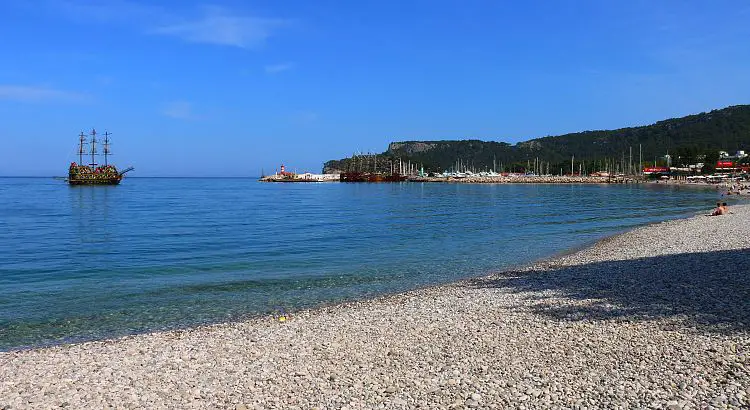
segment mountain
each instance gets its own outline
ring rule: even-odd
[[[548,166],[550,170],[569,169],[573,156],[577,167],[581,164],[591,171],[614,165],[627,167],[631,160],[634,166],[639,163],[639,145],[644,163],[652,164],[669,154],[673,165],[689,164],[701,161],[712,162],[720,150],[732,153],[738,150],[750,150],[750,105],[737,105],[708,112],[660,121],[650,125],[609,130],[588,131],[538,138],[518,143],[514,145],[502,142],[473,140],[417,141],[392,142],[385,153],[378,154],[377,169],[388,172],[392,163],[400,161],[423,165],[425,170],[438,171],[460,167],[478,170],[493,169],[500,170],[500,163],[505,170],[525,170],[528,165],[536,160]],[[329,161],[324,164],[324,172],[350,169],[367,164],[369,168],[374,162],[362,156]]]

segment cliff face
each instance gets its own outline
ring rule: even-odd
[[[632,150],[635,159],[641,147],[644,161],[668,154],[685,162],[695,161],[697,157],[723,150],[730,152],[741,150],[750,151],[750,105],[738,105],[708,112],[660,121],[651,125],[610,130],[585,131],[557,136],[537,138],[511,145],[503,142],[472,140],[422,141],[398,141],[390,143],[386,152],[377,155],[384,161],[399,160],[422,164],[428,170],[441,171],[459,164],[479,170],[493,168],[498,169],[498,164],[508,165],[515,164],[524,168],[528,161],[544,161],[556,169],[564,163],[569,169],[571,157],[588,164],[619,161]],[[323,170],[343,170],[350,166],[350,159],[327,161]]]
[[[437,147],[437,143],[433,142],[427,142],[416,141],[412,142],[393,142],[389,144],[388,149],[386,153],[389,154],[402,153],[407,155],[411,155],[416,153],[420,153],[428,151]]]

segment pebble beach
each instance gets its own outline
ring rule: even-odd
[[[183,330],[137,335],[118,339],[0,353],[0,409],[53,408],[165,408],[290,409],[426,408],[611,409],[652,408],[661,409],[750,408],[750,204],[730,207],[731,214],[717,217],[698,216],[643,227],[599,242],[590,247],[528,266],[483,277],[369,300],[295,312],[284,322],[268,317]]]

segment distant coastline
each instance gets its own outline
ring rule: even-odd
[[[486,140],[457,138],[449,140],[410,140],[392,141],[383,153],[356,154],[348,158],[328,160],[323,167],[324,172],[373,171],[387,172],[393,168],[408,176],[421,167],[428,173],[449,170],[455,172],[492,170],[499,173],[507,172],[545,174],[591,174],[602,171],[612,174],[636,174],[644,167],[671,166],[683,168],[705,162],[712,164],[719,159],[719,151],[750,150],[750,105],[735,105],[698,114],[664,120],[648,125],[608,130],[595,130],[536,138],[512,144],[498,141],[491,137]]]

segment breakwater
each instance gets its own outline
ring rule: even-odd
[[[556,184],[624,184],[645,182],[643,178],[628,176],[603,177],[599,176],[559,176],[545,175],[541,176],[533,175],[470,175],[461,177],[449,176],[445,177],[429,176],[410,176],[403,179],[407,182],[455,183],[480,184]],[[341,182],[340,174],[291,174],[289,175],[273,175],[261,177],[259,182]],[[385,179],[369,181],[365,180],[356,182],[398,182]]]
[[[636,177],[621,177],[579,176],[548,176],[526,175],[510,175],[506,176],[502,175],[487,176],[473,175],[475,176],[457,177],[410,177],[408,180],[412,182],[435,182],[458,183],[473,183],[506,184],[514,183],[523,184],[578,184],[639,183],[644,180]]]
[[[290,174],[292,173],[283,175],[277,174],[267,176],[263,176],[258,180],[261,182],[334,182],[339,182],[339,174],[312,174],[308,173],[300,174]]]

